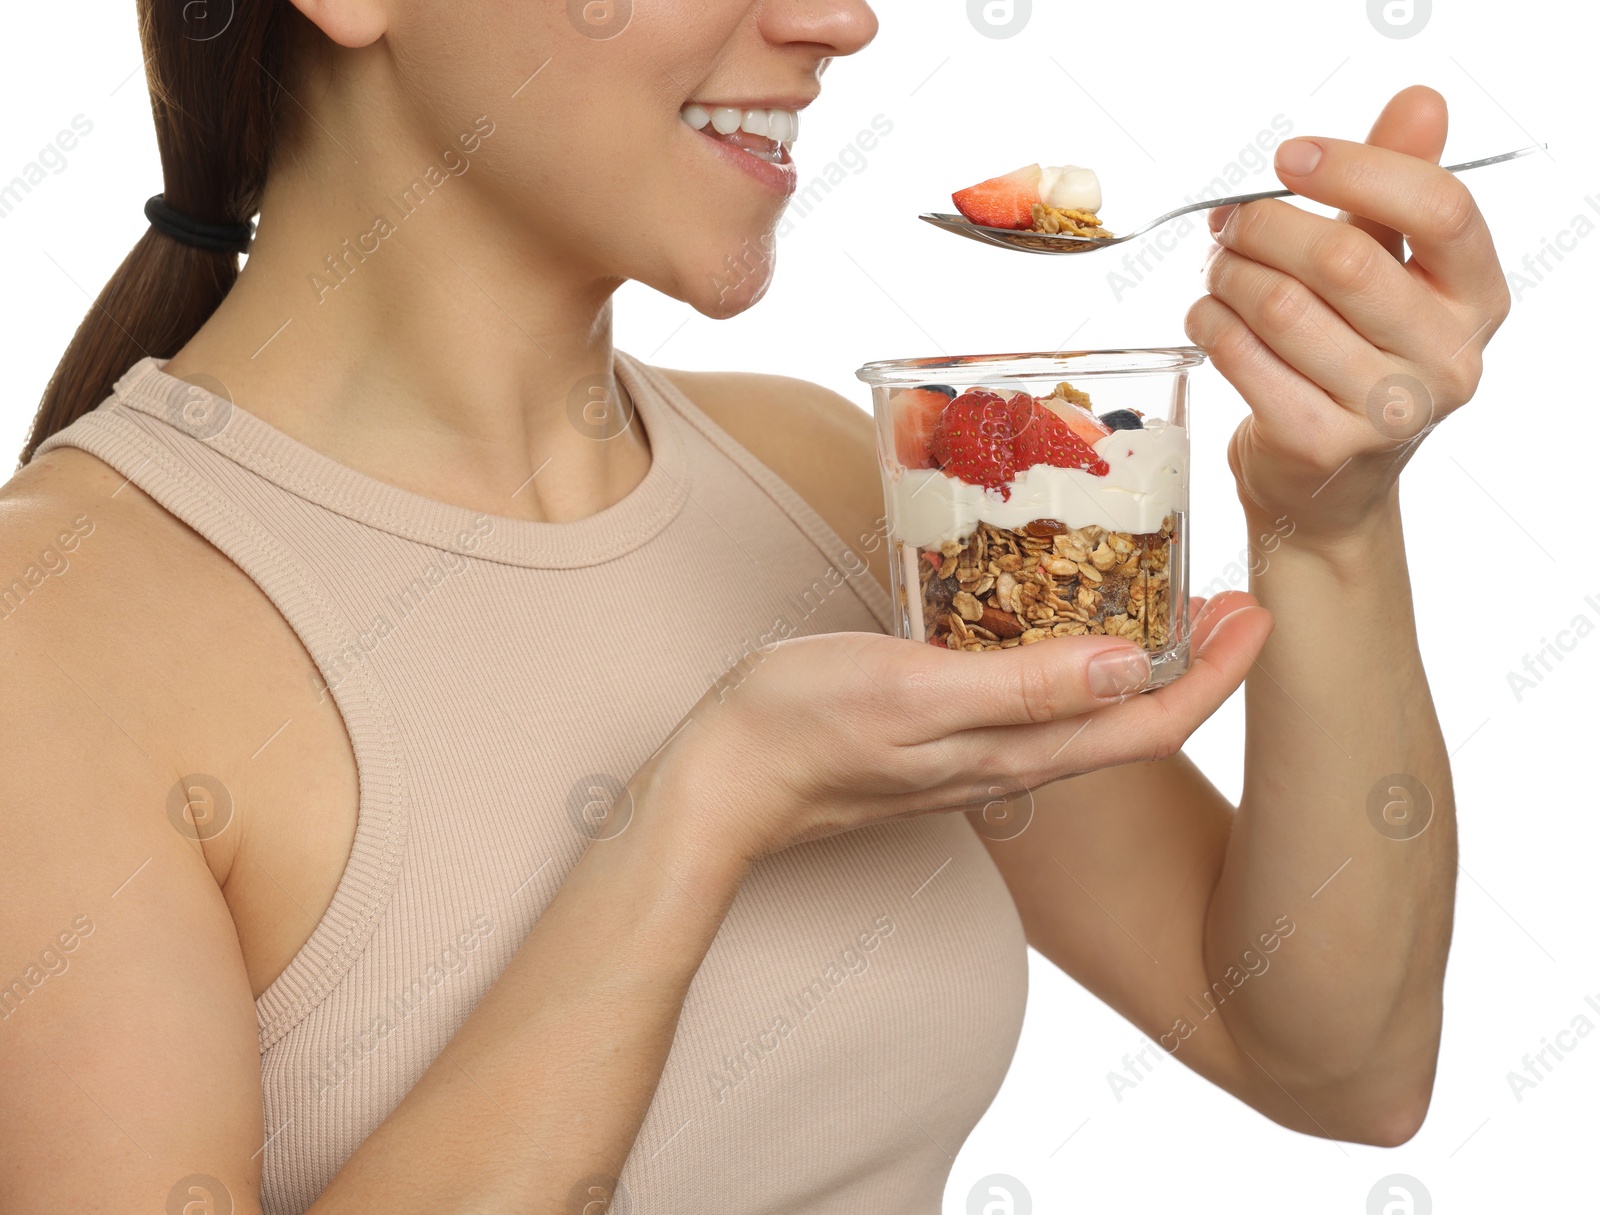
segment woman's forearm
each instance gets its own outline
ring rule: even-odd
[[[1397,496],[1362,534],[1331,548],[1289,538],[1257,554],[1250,591],[1275,615],[1275,628],[1246,684],[1246,761],[1241,803],[1206,928],[1207,967],[1220,975],[1252,947],[1267,967],[1218,1009],[1241,1046],[1331,1134],[1405,1139],[1424,1113],[1437,1052],[1440,992],[1452,921],[1456,844],[1450,764],[1418,652]],[[1251,523],[1254,540],[1274,529]],[[1264,934],[1278,941],[1263,958]]]
[[[401,1104],[357,1149],[311,1209],[314,1215],[380,1210],[396,1215],[437,1211],[566,1215],[570,1195],[581,1179],[618,1176],[658,1084],[686,992],[743,878],[744,863],[695,834],[694,786],[647,765],[630,786],[635,798],[631,821],[617,837],[593,842],[497,981]]]

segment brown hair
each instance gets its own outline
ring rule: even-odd
[[[240,224],[258,211],[285,91],[292,25],[300,14],[285,0],[137,0],[137,12],[167,204],[203,224]],[[114,381],[143,355],[169,358],[193,337],[231,288],[239,272],[237,255],[193,248],[152,229],[145,233],[113,274],[79,326],[46,387],[19,465],[30,461],[39,443],[91,410],[110,395]]]

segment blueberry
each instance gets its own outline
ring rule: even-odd
[[[1123,409],[1109,412],[1099,416],[1099,421],[1115,430],[1143,429],[1141,419],[1131,411]]]
[[[942,394],[953,399],[959,395],[956,389],[947,385],[937,384],[928,384],[924,385],[920,385],[918,390],[934,392]]]

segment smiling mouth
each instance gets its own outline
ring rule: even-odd
[[[791,163],[790,148],[798,137],[799,115],[797,111],[781,109],[755,109],[743,110],[731,107],[707,107],[692,102],[681,108],[680,117],[691,128],[771,164],[783,165]]]

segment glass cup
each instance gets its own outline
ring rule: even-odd
[[[1188,376],[1206,357],[1197,347],[1162,348],[913,359],[870,363],[855,373],[873,389],[898,635],[959,650],[998,650],[1063,635],[1118,635],[1143,645],[1152,660],[1152,689],[1180,676],[1189,664]]]

